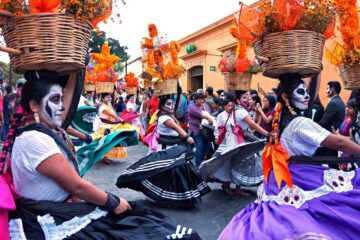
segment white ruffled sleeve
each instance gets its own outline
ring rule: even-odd
[[[304,141],[307,142],[312,145],[318,147],[320,147],[322,142],[331,134],[329,131],[323,128],[318,124],[311,120],[311,119],[303,117],[299,117],[298,119],[294,119],[294,121],[296,121],[294,132],[296,135]]]

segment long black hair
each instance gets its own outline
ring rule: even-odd
[[[11,157],[13,145],[16,137],[16,130],[22,127],[29,121],[34,121],[34,117],[30,107],[30,101],[33,100],[40,105],[43,97],[47,95],[50,89],[53,85],[59,84],[59,77],[57,73],[49,71],[29,71],[25,73],[25,79],[27,80],[23,87],[21,96],[20,105],[14,114],[12,120],[6,140],[3,146],[2,152],[0,160],[0,175],[3,174],[4,166],[9,167],[11,162]]]
[[[33,100],[40,106],[42,98],[50,91],[51,86],[55,85],[59,85],[59,78],[57,72],[45,71],[29,71],[25,73],[25,79],[27,80],[22,89],[22,93],[20,103],[23,108],[27,113],[32,114],[30,107],[30,101]]]
[[[296,110],[293,106],[293,102],[292,104],[291,97],[293,92],[299,85],[304,83],[304,82],[301,78],[301,76],[297,73],[286,73],[288,74],[284,74],[279,77],[280,82],[277,89],[277,102],[281,103],[283,107],[282,106],[282,111],[280,117],[280,121],[279,125],[280,131],[282,134],[284,128],[295,118],[299,115],[299,110]],[[293,115],[290,110],[286,103],[282,97],[283,92],[284,93],[288,96],[290,107],[294,108],[292,109],[298,114],[294,115]]]
[[[264,109],[265,111],[265,113],[275,108],[276,102],[276,100],[274,96],[270,95],[266,95],[263,97],[267,99],[269,103],[269,107],[268,109]]]

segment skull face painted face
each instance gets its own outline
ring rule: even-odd
[[[310,98],[309,94],[306,87],[304,83],[300,83],[296,89],[294,89],[294,90],[291,97],[291,101],[294,107],[298,109],[303,111],[308,109],[308,106]]]
[[[131,96],[129,100],[131,103],[135,103],[135,97],[133,96],[132,97]]]
[[[164,110],[170,113],[173,113],[175,108],[175,103],[172,99],[168,99],[165,104],[164,106]]]
[[[41,115],[46,122],[51,126],[56,127],[60,127],[62,123],[62,115],[64,111],[63,99],[62,88],[58,85],[52,85],[50,89],[48,94],[42,99],[41,106],[42,108]]]

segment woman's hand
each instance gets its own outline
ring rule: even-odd
[[[209,122],[209,126],[210,124],[212,127],[213,123],[213,119],[210,117],[208,117],[207,120]]]
[[[194,145],[194,141],[192,137],[188,137],[187,140],[188,143],[192,145],[193,143]]]
[[[116,208],[115,208],[113,212],[116,214],[121,214],[127,211],[128,211],[132,210],[130,205],[129,204],[125,199],[121,198],[120,199],[120,203],[118,207]]]
[[[118,117],[117,116],[117,121],[121,123],[124,123],[124,120],[122,118]]]
[[[263,111],[263,110],[260,105],[261,104],[257,103],[255,108],[255,112],[256,111],[260,113],[264,112]]]

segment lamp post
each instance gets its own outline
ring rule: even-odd
[[[127,75],[127,54],[125,51],[125,75]]]

